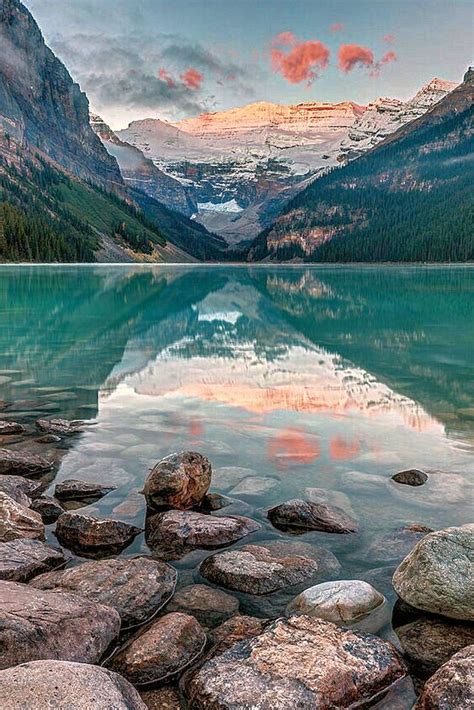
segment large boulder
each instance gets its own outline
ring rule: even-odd
[[[29,507],[31,500],[39,494],[43,486],[41,482],[27,479],[20,477],[8,475],[0,475],[0,492],[5,493],[17,502],[26,507]]]
[[[177,611],[194,616],[204,627],[214,627],[222,623],[239,612],[239,603],[236,598],[220,590],[212,588],[206,585],[198,584],[193,584],[185,587],[177,592],[167,606],[166,612]]]
[[[341,628],[329,622],[296,615],[287,620],[279,619],[266,628],[260,635],[241,642],[207,661],[191,678],[186,687],[188,704],[197,710],[208,708],[251,708],[255,710],[292,710],[296,708],[317,708],[321,710],[352,707],[366,702],[387,689],[396,681],[405,675],[405,667],[395,648],[389,643],[377,637]]]
[[[33,660],[52,659],[74,661],[88,663],[97,663],[109,646],[118,636],[120,629],[120,618],[117,612],[110,607],[97,604],[77,595],[60,592],[38,590],[29,585],[5,581],[0,583],[0,646],[2,650],[0,657],[0,669],[6,668]]]
[[[393,585],[396,592],[404,601],[418,609],[456,619],[474,620],[474,523],[465,526],[448,528],[425,535],[397,568],[393,577]]]
[[[6,542],[21,538],[37,539],[44,540],[45,534],[44,525],[40,515],[36,512],[18,503],[3,492],[0,492],[0,542]]]
[[[474,707],[474,644],[457,653],[434,674],[426,683],[414,710],[465,710]]]
[[[78,500],[99,499],[115,489],[115,486],[108,486],[103,484],[73,479],[67,479],[56,484],[54,493],[56,498],[61,501]]]
[[[53,660],[39,660],[26,663],[0,671],[0,695],[4,700],[4,708],[10,710],[39,710],[45,708],[67,708],[67,710],[83,710],[91,708],[109,708],[115,710],[146,710],[147,706],[140,698],[133,686],[118,674],[100,667],[83,663]]]
[[[64,436],[70,436],[84,431],[85,422],[77,420],[72,421],[58,418],[54,419],[38,419],[35,423],[36,428],[40,433],[63,437]]]
[[[208,491],[211,481],[211,464],[207,458],[196,452],[186,451],[178,453],[171,454],[156,464],[147,477],[144,488],[144,492],[148,505],[153,508],[169,507],[185,510],[199,505]]]
[[[346,534],[358,531],[358,523],[343,510],[339,508],[300,499],[293,499],[268,510],[267,515],[273,526],[281,530],[293,532],[304,532],[313,530],[331,533]]]
[[[123,675],[135,685],[144,685],[162,681],[179,673],[202,654],[206,643],[206,636],[203,629],[194,617],[176,612],[165,615],[153,623],[144,633],[133,639],[113,657],[110,663],[112,668]]]
[[[12,541],[0,543],[0,580],[5,580],[19,582],[27,582],[34,577],[60,567],[66,563],[67,559],[62,551],[49,546],[36,539],[16,539]]]
[[[134,526],[124,522],[111,519],[100,519],[77,513],[68,512],[58,517],[55,533],[60,543],[66,547],[83,556],[102,556],[119,552],[128,546],[142,530]]]
[[[165,563],[143,557],[89,561],[63,571],[45,573],[31,582],[38,589],[54,589],[79,594],[94,602],[110,606],[118,612],[121,618],[123,629],[144,623],[166,604],[173,594],[175,588],[177,575],[176,570]]]
[[[53,462],[41,456],[19,451],[15,451],[6,449],[0,449],[0,475],[14,475],[27,477],[41,475],[51,470],[53,466]]]

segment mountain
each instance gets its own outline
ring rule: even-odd
[[[474,234],[472,230],[474,203],[472,191],[473,171],[473,96],[474,74],[470,69],[461,84],[418,118],[402,126],[365,155],[319,179],[293,199],[273,225],[259,235],[249,250],[249,260],[270,259],[283,260],[296,258],[317,261],[462,261],[474,259]],[[413,108],[407,107],[406,111],[413,113]],[[427,92],[420,92],[425,99]]]

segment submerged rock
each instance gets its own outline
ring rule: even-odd
[[[60,437],[73,435],[84,431],[85,422],[77,420],[71,421],[58,418],[53,419],[39,419],[35,422],[35,426],[38,431],[45,434],[60,436]]]
[[[258,498],[272,491],[280,485],[280,481],[278,479],[269,477],[249,476],[244,478],[234,487],[229,491],[229,495],[237,497],[250,498]]]
[[[54,523],[65,511],[58,501],[54,497],[43,495],[35,499],[31,504],[31,509],[39,513],[44,524],[47,525]]]
[[[45,529],[40,515],[36,512],[18,503],[3,492],[0,492],[0,542],[8,542],[20,538],[38,539],[43,540],[45,536]]]
[[[445,710],[466,709],[474,706],[474,646],[471,645],[456,654],[435,673],[425,684],[414,710]]]
[[[314,530],[331,533],[346,534],[358,531],[358,523],[342,509],[299,499],[293,499],[268,510],[267,516],[274,527],[283,530],[299,532]]]
[[[342,509],[348,515],[355,519],[358,518],[352,507],[349,497],[342,491],[313,487],[307,487],[304,491],[306,497],[310,502],[319,503]]]
[[[196,618],[204,627],[215,627],[236,614],[239,609],[239,603],[236,598],[220,590],[212,588],[206,585],[198,584],[194,584],[185,587],[177,592],[167,606],[167,612],[176,611],[182,612],[190,615]]]
[[[109,486],[98,483],[89,482],[80,480],[70,479],[56,484],[54,493],[57,499],[65,501],[72,500],[80,500],[92,498],[97,499],[104,496],[115,489],[115,486]]]
[[[94,665],[54,660],[39,660],[26,663],[0,671],[0,696],[8,700],[8,710],[31,710],[42,708],[67,708],[67,710],[83,710],[90,708],[109,708],[115,710],[146,710],[146,704],[142,702],[137,692],[130,683],[116,673]]]
[[[34,440],[38,443],[45,444],[58,443],[61,441],[61,437],[54,434],[45,434],[44,436],[38,437],[38,438]]]
[[[57,568],[65,564],[67,559],[62,551],[51,547],[36,539],[17,539],[12,541],[0,543],[0,580],[20,582],[27,582],[34,577]]]
[[[431,528],[417,523],[412,523],[389,532],[373,542],[364,552],[363,557],[368,563],[400,563],[404,558],[424,536],[433,531]]]
[[[194,507],[201,503],[210,486],[212,469],[209,460],[197,452],[186,451],[178,453],[174,453],[158,462],[148,475],[144,488],[144,492],[148,505],[153,508],[168,507],[184,510]]]
[[[121,551],[129,545],[137,535],[141,533],[141,529],[127,523],[110,519],[100,519],[77,513],[68,512],[58,517],[55,533],[60,543],[66,547],[84,556],[111,554]]]
[[[41,475],[49,471],[53,468],[53,462],[41,456],[19,451],[14,451],[6,449],[0,449],[0,475],[33,476]]]
[[[37,481],[30,480],[20,477],[8,475],[0,475],[0,491],[6,494],[18,503],[26,507],[29,507],[31,503],[31,499],[38,495],[42,487],[42,483]]]
[[[0,664],[1,669],[34,660],[51,659],[74,661],[89,663],[97,663],[112,641],[117,638],[120,628],[120,618],[115,610],[107,606],[97,604],[73,594],[38,590],[29,585],[5,581],[0,583],[0,645],[2,649]]]
[[[14,435],[24,433],[27,429],[23,425],[15,422],[0,420],[0,436],[9,435]]]
[[[411,469],[407,470],[401,471],[395,474],[391,477],[393,481],[400,484],[412,486],[416,487],[424,484],[428,479],[428,475],[424,472],[420,470],[416,469]]]
[[[315,581],[325,581],[339,575],[341,566],[336,556],[330,551],[317,545],[297,540],[273,540],[258,541],[259,547],[264,547],[273,555],[277,557],[300,556],[308,558],[316,562],[317,566]]]

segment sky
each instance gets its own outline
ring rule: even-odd
[[[474,32],[474,4],[467,0],[23,0],[38,23],[49,46],[59,56],[90,99],[91,107],[115,129],[124,127],[133,120],[150,117],[174,121],[204,112],[227,109],[256,101],[268,101],[285,104],[312,101],[336,102],[350,100],[363,105],[381,95],[407,99],[433,77],[459,82],[473,58]]]

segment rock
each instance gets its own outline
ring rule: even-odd
[[[220,652],[229,648],[237,642],[246,639],[259,635],[264,629],[269,622],[267,619],[260,619],[255,617],[243,615],[235,615],[213,630],[209,635],[210,640],[215,647],[214,650]],[[214,651],[213,655],[216,655]]]
[[[204,497],[201,505],[201,509],[208,512],[214,512],[222,509],[230,505],[234,502],[229,498],[220,494],[210,492],[212,493],[207,493]]]
[[[157,688],[150,690],[141,691],[140,696],[145,705],[148,710],[181,710],[182,706],[177,689],[171,686],[164,686],[166,687]]]
[[[428,475],[424,472],[420,470],[416,469],[410,469],[399,472],[395,474],[391,477],[393,481],[400,484],[412,486],[416,486],[415,487],[423,485],[428,479]]]
[[[209,488],[211,481],[211,465],[207,458],[196,452],[185,451],[173,454],[161,460],[150,472],[145,483],[144,492],[148,505],[153,508],[168,507],[184,510],[194,507],[201,503]]]
[[[415,607],[422,610],[456,619],[474,620],[474,523],[460,527],[452,527],[431,533],[422,538],[398,567],[393,576],[393,586],[398,595],[405,601]]]
[[[265,594],[299,584],[312,578],[317,570],[317,564],[312,560],[301,556],[287,557],[275,557],[266,548],[255,545],[246,545],[238,550],[234,550],[218,553],[207,558],[201,563],[199,570],[201,575],[213,583],[234,590],[255,595]]]
[[[30,480],[15,476],[5,475],[0,475],[0,491],[6,494],[18,503],[26,507],[29,507],[32,498],[37,496],[43,485],[39,482]]]
[[[305,496],[309,501],[337,507],[345,511],[345,513],[355,519],[357,519],[357,516],[352,507],[349,497],[344,493],[340,491],[313,487],[309,487],[304,489]]]
[[[458,473],[430,470],[426,481],[422,486],[410,487],[400,485],[389,479],[387,483],[391,494],[400,499],[414,505],[430,508],[449,505],[464,504],[467,500],[471,500],[474,495],[474,486],[470,480]]]
[[[259,547],[264,547],[273,555],[277,557],[294,556],[302,556],[311,559],[317,563],[317,569],[315,581],[326,581],[340,574],[341,566],[337,558],[332,552],[314,544],[299,541],[273,540],[264,540],[258,542]]]
[[[292,710],[296,708],[317,708],[323,710],[334,708],[349,708],[369,700],[377,694],[386,690],[396,681],[405,675],[404,663],[392,645],[374,636],[341,628],[328,622],[303,616],[296,616],[286,620],[280,619],[274,622],[258,636],[239,643],[223,653],[207,661],[192,677],[186,688],[188,704],[194,708],[251,708],[255,710]]]
[[[340,481],[344,490],[348,490],[356,492],[371,493],[377,493],[380,489],[386,485],[386,480],[384,476],[373,474],[368,474],[358,471],[349,471],[341,474]]]
[[[48,708],[63,708],[69,710],[85,710],[91,708],[107,708],[115,710],[146,710],[146,704],[142,702],[137,692],[130,683],[116,673],[94,665],[54,660],[39,660],[26,663],[0,671],[0,696],[6,699],[5,710],[36,710]]]
[[[398,597],[393,589],[392,582],[393,570],[394,572],[393,566],[381,566],[361,573],[360,578],[368,583],[387,598],[393,605],[398,598]]]
[[[223,466],[225,467],[220,467],[214,470],[212,476],[213,486],[223,491],[227,491],[237,485],[240,481],[246,477],[255,477],[256,473],[253,469],[234,466]]]
[[[426,683],[414,710],[462,710],[474,707],[474,646],[471,645],[456,654],[435,673]]]
[[[127,547],[142,530],[127,523],[110,519],[97,519],[91,516],[71,512],[67,512],[58,518],[55,532],[56,536],[61,544],[83,556],[90,556],[116,553]]]
[[[38,431],[45,434],[59,436],[59,437],[70,436],[84,431],[85,423],[82,421],[71,421],[57,418],[55,419],[39,419],[35,422],[35,426]]]
[[[14,435],[23,433],[27,430],[24,426],[18,423],[2,420],[0,420],[0,436],[7,435]]]
[[[18,503],[3,492],[0,492],[0,542],[8,542],[19,538],[23,538],[44,540],[45,534],[44,525],[39,514]]]
[[[298,499],[293,499],[268,510],[267,515],[272,525],[278,529],[289,531],[304,532],[310,530],[316,530],[331,533],[345,534],[357,531],[359,524],[341,509]]]
[[[161,556],[168,559],[174,559],[193,549],[200,548],[208,549],[216,548],[231,544],[245,536],[261,528],[260,524],[248,518],[240,516],[213,516],[191,511],[172,510],[152,517],[147,521],[146,530],[146,536],[147,544]]]
[[[424,536],[433,531],[428,527],[417,523],[413,523],[389,532],[373,542],[363,553],[363,557],[369,564],[378,563],[399,563],[413,548]]]
[[[185,613],[196,618],[200,624],[206,627],[215,627],[239,612],[239,603],[236,598],[222,591],[200,584],[194,584],[185,587],[176,593],[167,606],[167,612],[177,611]]]
[[[99,499],[115,489],[115,486],[108,486],[98,483],[88,482],[80,480],[70,479],[56,484],[54,494],[60,500],[66,501],[70,500]]]
[[[62,551],[51,547],[36,539],[17,539],[12,541],[0,543],[0,580],[5,580],[19,582],[27,582],[34,577],[64,565],[68,561]]]
[[[165,615],[156,621],[144,632],[130,642],[111,659],[111,667],[136,685],[142,685],[162,681],[179,673],[201,655],[206,644],[206,636],[202,628],[194,617],[180,613],[174,612]]]
[[[103,605],[96,604],[77,595],[65,593],[39,590],[28,585],[5,581],[0,583],[0,645],[2,649],[0,664],[1,669],[34,660],[51,659],[74,661],[86,663],[97,663],[110,644],[118,637],[120,626],[120,617],[114,609]]]
[[[258,498],[272,491],[280,485],[280,481],[277,479],[269,477],[249,476],[244,478],[234,487],[229,491],[229,495],[247,498]]]
[[[56,522],[60,515],[64,513],[64,509],[54,497],[43,495],[35,499],[30,505],[31,509],[39,513],[44,524],[48,525]]]
[[[32,584],[37,588],[45,590],[52,589],[75,593],[92,601],[112,607],[119,613],[122,623],[122,629],[142,624],[151,618],[172,596],[175,588],[177,575],[176,570],[165,563],[142,557],[89,561],[63,571],[44,574],[34,580]]]
[[[19,451],[13,451],[6,449],[0,449],[0,475],[34,476],[43,474],[52,469],[54,463],[48,460],[44,457]]]
[[[62,441],[61,437],[54,434],[46,434],[46,435],[39,437],[34,440],[38,443],[45,444],[58,443]]]

